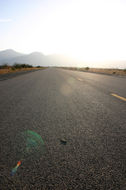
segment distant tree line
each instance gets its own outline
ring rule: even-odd
[[[15,63],[12,67],[12,69],[16,69],[27,68],[32,68],[34,66],[27,64],[23,64]]]
[[[0,69],[5,69],[9,67],[7,64],[2,64],[4,65],[0,65]]]
[[[8,64],[4,64],[0,66],[0,69],[3,69],[12,68],[12,70],[24,68],[32,68],[33,66],[28,64],[24,64],[23,62],[23,64],[19,63],[15,63],[11,66],[6,65]]]

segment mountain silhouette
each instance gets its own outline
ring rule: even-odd
[[[85,67],[100,68],[114,68],[125,69],[126,67],[126,61],[111,61],[93,62],[85,62],[79,61],[70,57],[63,55],[57,54],[47,55],[47,56],[39,52],[33,52],[29,54],[23,54],[15,51],[11,49],[6,49],[8,50],[0,51],[0,65],[5,64],[12,65],[15,63],[24,64],[22,63],[27,64],[35,66],[48,66],[71,67]]]
[[[5,50],[0,52],[0,65],[5,64],[5,63],[9,65],[13,65],[15,63],[21,63],[29,64],[35,66],[39,66],[37,65],[44,66],[67,66],[78,65],[78,62],[73,59],[63,55],[56,55],[58,54],[51,55],[47,55],[47,56],[39,52],[35,52],[28,54],[22,54],[17,52],[13,50]]]
[[[6,49],[8,50],[0,51],[0,64],[6,62],[11,59],[14,58],[25,55],[21,53],[19,53],[11,49]]]
[[[39,65],[42,66],[47,66],[45,62],[46,60],[46,56],[41,53],[37,52],[33,52],[33,53],[26,55],[15,57],[9,60],[8,63],[12,65],[12,64],[17,63],[22,63],[29,64],[35,66]]]

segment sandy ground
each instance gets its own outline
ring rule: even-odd
[[[80,71],[89,72],[100,73],[104,74],[117,75],[126,76],[126,69],[123,70],[119,69],[109,69],[95,68],[88,68],[90,69],[82,68],[68,67],[64,67],[64,69],[74,70],[77,71],[75,70]]]
[[[1,69],[0,70],[0,74],[12,73],[22,71],[37,70],[35,69],[39,70],[37,69],[44,69],[42,68],[34,68],[36,67],[32,68],[25,68],[12,70],[11,67],[7,67],[9,68]]]

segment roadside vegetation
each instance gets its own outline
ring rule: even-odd
[[[33,70],[43,69],[46,67],[40,67],[42,66],[33,67],[32,65],[26,64],[17,63],[13,64],[12,66],[10,66],[7,64],[0,65],[0,74],[2,74],[14,72],[22,71]]]
[[[115,75],[119,75],[126,76],[126,69],[112,69],[98,68],[92,68],[86,67],[82,68],[72,67],[61,67],[61,68],[70,70],[79,71],[87,72],[98,73],[106,74]]]

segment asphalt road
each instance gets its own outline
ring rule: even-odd
[[[20,189],[27,190],[32,189],[37,190],[74,190],[72,189],[81,190],[126,190],[126,103],[125,99],[120,99],[120,96],[126,98],[126,78],[81,72],[50,68],[51,69],[42,70],[22,75],[6,80],[0,81],[0,190],[9,189],[16,190]],[[40,157],[35,159],[35,155],[30,158],[24,160],[14,176],[9,175],[11,171],[17,162],[18,154],[15,150],[15,142],[16,136],[26,130],[31,130],[37,132],[43,139],[45,143],[45,152]],[[60,142],[63,138],[66,142],[66,145]],[[112,94],[118,95],[113,96]]]

